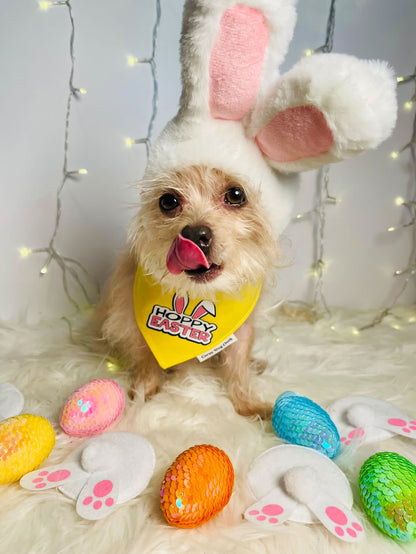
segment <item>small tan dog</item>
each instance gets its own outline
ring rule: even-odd
[[[253,340],[252,312],[264,281],[278,261],[276,241],[290,219],[297,185],[288,174],[314,168],[350,157],[376,146],[390,134],[396,119],[395,80],[385,62],[360,60],[343,54],[319,54],[301,59],[292,70],[280,77],[278,69],[292,35],[296,17],[293,0],[243,0],[238,5],[231,0],[186,0],[181,43],[183,89],[178,114],[166,127],[151,150],[140,192],[140,209],[130,228],[128,242],[98,313],[102,339],[136,374],[134,389],[143,386],[146,399],[159,389],[161,370],[197,357],[201,359],[220,350],[230,396],[239,414],[268,416],[272,406],[264,406],[250,391],[250,353]]]
[[[143,184],[140,209],[131,226],[128,244],[112,279],[109,292],[99,311],[102,322],[102,333],[115,355],[123,357],[124,363],[136,373],[134,388],[144,387],[145,398],[149,398],[159,389],[161,369],[138,329],[133,307],[133,285],[138,264],[166,289],[174,291],[178,294],[215,301],[217,293],[238,293],[244,283],[261,283],[276,260],[276,244],[259,201],[259,194],[247,183],[243,183],[219,170],[196,166],[159,177],[157,181]],[[250,316],[236,332],[237,341],[224,350],[223,361],[230,396],[237,411],[245,415],[256,413],[266,416],[271,408],[260,404],[249,390],[249,365],[253,334],[252,318]],[[172,273],[167,270],[167,256],[177,236],[182,236],[196,243],[204,253],[209,266]]]

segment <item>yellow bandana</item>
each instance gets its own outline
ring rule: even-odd
[[[249,316],[256,304],[262,288],[261,283],[255,286],[247,285],[243,288],[239,296],[235,296],[218,294],[216,304],[202,299],[190,299],[186,296],[180,297],[173,293],[164,294],[160,285],[144,274],[139,266],[136,273],[134,288],[134,307],[137,324],[148,345],[161,367],[165,369],[196,357],[204,358],[204,354],[209,352],[217,347],[219,352],[222,343],[231,344],[231,336]]]

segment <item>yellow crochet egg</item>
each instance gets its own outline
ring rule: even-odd
[[[217,515],[226,505],[231,497],[234,481],[234,472],[232,464],[225,452],[218,448],[211,445],[197,445],[180,454],[167,470],[161,486],[161,509],[168,523],[176,527],[185,528],[193,528],[203,524]]]
[[[0,423],[0,485],[16,482],[24,475],[36,469],[44,462],[51,452],[55,444],[55,434],[52,426],[48,420],[43,417],[29,414],[26,414],[6,419]]]

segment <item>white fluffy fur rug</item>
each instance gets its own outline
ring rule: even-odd
[[[369,455],[380,450],[397,451],[416,463],[416,441],[398,437],[362,447],[350,459],[343,462],[343,468],[352,484],[355,510],[366,523],[367,538],[362,543],[352,544],[344,543],[330,535],[322,525],[283,524],[270,534],[242,519],[242,514],[253,501],[245,479],[251,463],[260,453],[281,442],[275,435],[270,423],[237,415],[214,371],[196,366],[194,373],[169,375],[162,392],[149,402],[128,403],[123,416],[111,430],[127,430],[144,436],[153,444],[156,454],[156,469],[148,487],[140,496],[118,507],[108,517],[96,522],[83,520],[76,515],[73,501],[54,489],[37,493],[27,491],[14,484],[0,487],[0,552],[18,554],[76,554],[215,553],[356,554],[385,554],[416,551],[416,543],[405,546],[394,542],[381,533],[365,518],[358,493],[357,477],[360,466]],[[269,313],[258,330],[255,354],[269,363],[266,371],[252,380],[257,392],[272,403],[284,389],[302,393],[325,407],[337,399],[347,395],[366,395],[390,401],[414,418],[416,414],[416,329],[414,308],[398,310],[398,318],[385,320],[381,325],[357,335],[351,329],[371,320],[374,314],[340,312],[313,325],[301,320]],[[83,383],[98,377],[111,377],[126,388],[127,378],[123,373],[109,373],[104,360],[89,350],[86,337],[78,330],[71,341],[65,321],[57,319],[35,327],[1,325],[0,331],[1,382],[13,382],[25,395],[25,412],[47,416],[57,431],[57,443],[45,466],[59,463],[83,441],[63,434],[57,425],[60,409],[68,395]],[[218,516],[200,528],[184,530],[168,526],[159,508],[159,489],[164,473],[176,456],[190,446],[204,443],[216,445],[229,455],[235,470],[235,486],[230,502]],[[399,324],[400,330],[392,328],[391,323]]]

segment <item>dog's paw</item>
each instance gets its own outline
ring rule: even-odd
[[[236,412],[241,415],[246,417],[251,416],[258,416],[262,419],[266,420],[271,418],[273,410],[273,406],[259,401],[251,401],[247,400],[246,402],[240,400],[236,402],[233,402]]]
[[[144,394],[145,400],[146,401],[148,401],[149,400],[160,391],[160,389],[159,385],[158,385],[145,390],[145,396]]]
[[[264,360],[253,358],[251,358],[249,362],[249,366],[250,370],[254,372],[255,374],[260,375],[266,370],[267,366],[267,362]]]
[[[135,387],[131,386],[128,391],[128,397],[131,401],[135,401],[142,397],[146,401],[148,401],[155,395],[160,391],[160,387],[158,385],[148,389],[143,390],[143,386]]]

